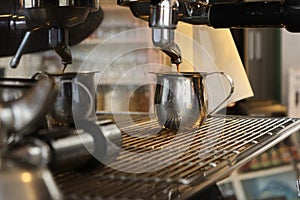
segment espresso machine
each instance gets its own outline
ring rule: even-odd
[[[46,130],[42,127],[37,130],[33,127],[23,132],[23,128],[41,117],[41,113],[45,115],[45,110],[49,105],[56,89],[52,82],[41,79],[31,92],[23,98],[0,103],[0,126],[2,135],[1,148],[1,163],[0,174],[6,177],[0,181],[3,190],[0,189],[0,196],[4,199],[24,198],[63,199],[223,199],[215,184],[226,177],[233,171],[289,136],[300,128],[300,120],[290,118],[259,118],[232,116],[222,117],[218,116],[209,118],[206,123],[198,130],[179,132],[162,129],[152,116],[133,114],[129,117],[119,113],[117,126],[113,117],[109,114],[99,116],[92,122],[81,119],[85,122],[79,126],[77,130],[64,127],[60,129]],[[64,66],[72,63],[72,55],[70,46],[80,43],[97,29],[100,25],[104,15],[99,0],[7,0],[0,3],[0,56],[13,56],[10,66],[16,68],[23,54],[48,50],[55,50]],[[216,3],[203,0],[117,0],[116,4],[129,8],[135,17],[148,21],[151,29],[153,44],[169,56],[173,65],[182,63],[180,47],[175,43],[175,31],[179,21],[195,25],[205,25],[217,28],[254,27],[274,27],[285,28],[292,32],[300,32],[300,3],[296,0],[261,2],[238,2]],[[34,96],[50,96],[28,105],[24,103],[35,100]],[[9,195],[16,193],[9,188],[15,187],[20,191],[18,195]],[[35,110],[29,116],[30,109]],[[113,157],[112,162],[105,162]],[[36,108],[39,103],[44,106]],[[46,84],[45,90],[40,88]],[[106,161],[101,163],[94,160]],[[157,131],[156,135],[150,134]],[[113,149],[117,146],[118,150]]]
[[[72,63],[72,57],[69,46],[80,42],[91,34],[99,25],[103,18],[103,12],[99,6],[99,2],[95,0],[89,1],[26,1],[14,1],[8,0],[1,7],[1,14],[0,18],[1,24],[1,42],[2,46],[0,55],[5,56],[14,55],[14,56],[10,64],[12,68],[17,67],[23,53],[27,53],[41,51],[50,49],[54,49],[61,59],[62,63],[66,65]]]
[[[178,22],[180,21],[194,25],[206,25],[215,28],[260,27],[274,27],[285,28],[289,31],[294,32],[300,32],[299,11],[299,3],[294,0],[262,2],[239,2],[211,3],[210,1],[180,0],[118,0],[117,4],[123,6],[127,6],[135,17],[149,21],[149,27],[152,28],[152,38],[153,44],[159,48],[169,56],[172,63],[177,64],[181,63],[181,55],[179,46],[174,41],[174,35]],[[91,34],[100,24],[103,18],[103,12],[98,0],[80,1],[34,1],[28,0],[18,1],[8,0],[1,7],[0,25],[1,31],[1,43],[4,44],[0,50],[0,56],[4,56],[15,55],[11,62],[11,67],[16,67],[23,53],[27,53],[41,51],[49,49],[54,49],[61,58],[63,64],[71,64],[72,58],[69,46],[79,43]]]
[[[292,32],[299,32],[299,21],[297,20],[299,16],[299,2],[290,0],[282,1],[241,2],[228,2],[211,3],[211,1],[164,0],[139,1],[123,0],[118,0],[118,4],[124,6],[128,6],[134,16],[149,21],[149,25],[152,29],[152,42],[170,56],[172,63],[177,64],[181,62],[180,50],[174,41],[174,32],[176,29],[178,21],[180,21],[194,25],[206,25],[215,28],[233,28],[270,27],[283,27]]]

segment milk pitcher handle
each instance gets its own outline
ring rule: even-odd
[[[32,79],[36,80],[40,78],[38,77],[49,78],[48,74],[46,73],[48,72],[37,71],[39,72],[34,73],[31,78]]]
[[[228,80],[228,84],[229,82],[231,88],[229,93],[226,98],[207,115],[210,115],[216,111],[216,110],[220,108],[220,106],[228,100],[232,95],[234,91],[234,83],[231,77],[225,73],[223,72],[210,72],[212,73],[208,73],[204,76],[214,75],[215,74],[219,74],[225,77],[226,80]]]

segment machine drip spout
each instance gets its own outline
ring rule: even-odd
[[[179,4],[177,0],[152,0],[151,3],[150,13],[151,13],[149,20],[149,25],[152,29],[152,40],[154,45],[158,47],[170,57],[173,64],[181,64],[181,52],[179,46],[175,43],[174,38],[174,32],[177,26],[178,22],[178,8]]]
[[[58,54],[61,59],[62,64],[65,66],[72,63],[72,55],[71,50],[69,45],[65,45],[63,46],[59,46],[55,48],[55,52]]]
[[[49,38],[48,42],[50,47],[54,48],[55,52],[58,54],[61,59],[63,65],[71,64],[72,62],[72,57],[71,50],[69,46],[69,36],[68,31],[67,29],[59,28],[52,28],[48,30]]]
[[[158,28],[152,28],[152,40],[154,45],[158,47],[171,58],[171,63],[176,64],[180,64],[182,61],[181,56],[181,52],[179,47],[174,41],[174,37],[175,31],[174,29]]]

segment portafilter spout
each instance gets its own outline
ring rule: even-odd
[[[69,44],[69,33],[67,29],[57,28],[50,28],[48,31],[49,36],[49,40],[48,42],[50,47],[54,48],[55,51],[60,57],[63,65],[71,64],[72,62],[72,57],[71,50]]]
[[[174,40],[174,32],[177,26],[178,22],[178,12],[179,4],[177,0],[151,0],[150,13],[149,21],[149,25],[152,29],[152,40],[154,45],[157,46],[170,57],[173,64],[181,64],[181,53],[179,47]]]
[[[178,16],[179,8],[179,4],[178,0],[155,0],[143,1],[133,0],[135,1],[129,0],[118,0],[117,4],[124,6],[129,6],[134,16],[138,17],[144,20],[148,20],[149,25],[152,29],[152,41],[154,45],[158,47],[171,58],[171,62],[174,64],[180,64],[182,61],[180,47],[176,44],[174,36],[175,30],[177,26],[179,18]]]
[[[173,29],[159,28],[152,28],[152,40],[154,45],[158,47],[171,58],[171,63],[176,64],[180,64],[182,61],[180,48],[179,47],[174,40],[174,35],[175,33]]]

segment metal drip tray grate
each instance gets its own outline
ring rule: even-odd
[[[155,199],[184,198],[222,179],[235,169],[257,156],[284,139],[300,128],[300,123],[297,119],[287,118],[268,118],[225,116],[215,116],[207,119],[206,123],[197,130],[174,131],[162,130],[155,120],[132,116],[133,121],[128,121],[128,116],[121,120],[123,115],[119,115],[117,124],[122,131],[123,137],[123,149],[117,159],[107,167],[100,166],[86,172],[78,172],[72,171],[55,175],[57,182],[67,196],[80,197],[86,196],[91,197],[111,198],[144,199],[154,198]],[[84,188],[76,186],[75,182],[80,185],[85,185]]]

